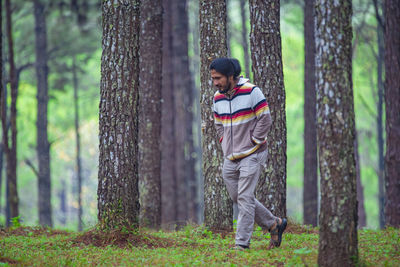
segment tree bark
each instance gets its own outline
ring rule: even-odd
[[[189,20],[191,23],[189,32],[192,36],[192,41],[193,45],[188,47],[193,47],[193,55],[189,61],[191,64],[191,70],[193,97],[192,101],[193,105],[192,111],[194,115],[193,122],[194,123],[193,130],[194,153],[195,157],[195,164],[196,182],[197,186],[196,190],[197,202],[197,222],[202,223],[204,219],[203,217],[204,203],[204,188],[202,170],[202,164],[201,157],[202,153],[201,146],[201,125],[200,102],[200,54],[200,50],[199,43],[200,45],[199,26],[199,19]],[[195,15],[199,14],[199,2],[195,0],[189,0],[190,9],[188,12],[190,15],[195,14]]]
[[[187,4],[187,0],[175,0],[172,5],[173,15],[173,38],[174,70],[173,77],[176,116],[175,123],[175,127],[177,151],[176,157],[177,163],[177,175],[178,221],[186,221],[197,222],[196,218],[197,206],[197,188],[194,167],[195,162],[192,156],[194,152],[193,139],[193,113],[192,109],[193,105],[193,86],[189,67],[188,48],[188,27]]]
[[[218,139],[213,120],[212,105],[213,96],[215,92],[211,82],[210,75],[209,66],[215,58],[227,56],[226,27],[226,2],[223,0],[200,0],[200,46],[201,68],[201,96],[200,103],[201,107],[202,131],[203,170],[204,180],[204,207],[204,220],[207,227],[215,229],[231,229],[233,212],[232,209],[232,202],[228,194],[222,179],[222,172],[223,156],[221,148],[218,143]]]
[[[2,116],[2,110],[4,107],[4,101],[5,99],[3,83],[3,45],[2,47],[3,42],[1,41],[0,44],[0,113]],[[1,203],[2,197],[2,189],[3,171],[3,167],[4,145],[2,141],[0,144],[0,212],[1,214],[2,207]],[[3,31],[2,24],[3,26],[2,19],[3,21],[2,10],[2,0],[0,3],[0,40],[4,40],[3,39]]]
[[[2,108],[2,118],[3,138],[3,142],[6,153],[6,157],[7,165],[6,169],[7,181],[7,195],[9,207],[10,217],[9,219],[14,218],[19,216],[18,204],[19,204],[17,185],[17,110],[16,106],[17,104],[18,90],[15,64],[14,59],[14,52],[12,30],[12,20],[11,18],[12,14],[10,0],[5,0],[6,16],[6,27],[8,46],[8,59],[10,67],[9,71],[11,88],[10,122],[11,128],[11,144],[9,144],[9,139],[7,127],[7,117],[6,110]]]
[[[166,133],[161,136],[165,139],[163,147],[163,167],[167,171],[162,173],[166,179],[163,178],[163,185],[167,189],[163,193],[163,214],[165,214],[165,224],[173,225],[179,227],[186,224],[188,221],[197,222],[197,184],[194,166],[195,162],[192,156],[194,151],[193,144],[193,121],[192,102],[193,104],[191,75],[189,70],[188,49],[188,34],[187,1],[169,0],[171,1],[164,1],[165,6],[164,21],[164,36],[165,40],[163,54],[165,59],[163,81],[163,109],[165,114],[162,129]],[[166,148],[172,144],[173,148]]]
[[[81,152],[79,126],[79,114],[78,91],[78,82],[76,62],[75,57],[73,60],[73,64],[72,68],[73,74],[74,98],[74,121],[75,127],[76,149],[76,166],[77,188],[78,212],[78,231],[83,231],[83,224],[82,217],[83,213],[82,200],[82,179],[83,181],[82,175]]]
[[[163,9],[161,0],[142,0],[141,9],[141,28],[140,49],[140,77],[139,100],[139,181],[141,209],[140,220],[142,225],[147,227],[156,228],[160,227],[161,221],[161,152],[160,148],[161,132],[161,118],[160,109],[161,105],[162,69],[162,23]]]
[[[163,227],[167,227],[171,224],[175,224],[177,216],[177,212],[176,208],[177,204],[176,193],[176,168],[174,159],[176,155],[174,117],[174,100],[173,75],[172,60],[173,56],[172,49],[172,30],[173,26],[172,21],[172,13],[171,0],[163,0],[163,7],[164,11],[163,20],[163,41],[162,64],[162,110],[161,119],[162,123],[161,132],[161,142],[162,146],[161,157],[161,166],[162,218]]]
[[[386,192],[385,215],[386,225],[396,227],[400,227],[400,74],[400,5],[399,0],[385,0],[385,69],[386,73],[385,90],[386,116],[386,144],[385,167],[385,186]]]
[[[244,65],[245,73],[246,77],[250,78],[250,62],[249,47],[249,43],[248,39],[249,39],[247,27],[247,16],[246,1],[244,0],[240,0],[241,17],[242,27],[242,43],[244,54]]]
[[[124,226],[137,226],[139,217],[138,165],[138,97],[139,75],[139,34],[140,30],[139,17],[140,0],[102,1],[103,26],[101,78],[100,90],[99,141],[99,148],[98,219],[102,228],[114,228]]]
[[[318,166],[317,147],[316,109],[315,75],[315,53],[314,22],[315,10],[313,1],[304,1],[304,36],[305,58],[304,81],[304,166],[303,204],[303,217],[304,224],[311,225],[315,227],[318,223],[318,175],[317,170]]]
[[[50,153],[50,145],[48,141],[47,129],[48,97],[48,86],[47,43],[47,34],[46,27],[45,6],[41,0],[34,0],[35,32],[35,43],[36,65],[37,87],[37,153],[39,170],[38,183],[38,199],[39,221],[40,225],[53,227],[52,218],[51,195]]]
[[[317,0],[315,4],[316,10],[315,32],[316,44],[317,113],[317,127],[319,155],[319,162],[321,178],[321,205],[319,221],[320,231],[318,265],[323,266],[355,266],[358,258],[357,243],[357,205],[355,155],[354,151],[355,129],[355,120],[353,102],[352,77],[352,45],[352,28],[351,24],[352,10],[351,0],[334,2]]]
[[[286,164],[287,160],[286,155],[286,126],[285,103],[285,94],[282,61],[280,26],[280,5],[278,0],[250,0],[250,11],[251,31],[250,38],[254,80],[255,84],[261,88],[266,97],[271,113],[273,123],[268,133],[268,156],[266,167],[263,172],[258,183],[256,191],[256,198],[268,208],[275,216],[282,217],[286,217]]]
[[[378,22],[377,28],[378,50],[377,70],[378,90],[377,117],[378,155],[378,196],[379,218],[379,225],[382,230],[385,225],[385,180],[384,157],[384,150],[383,127],[383,94],[384,90],[383,77],[384,51],[384,37],[383,26]],[[378,19],[379,14],[376,14]]]

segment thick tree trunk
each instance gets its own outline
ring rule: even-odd
[[[355,155],[354,151],[355,129],[355,121],[353,104],[351,47],[352,37],[352,30],[351,23],[352,11],[351,0],[337,2],[316,0],[316,7],[316,67],[317,89],[317,126],[319,153],[319,162],[321,178],[321,205],[319,221],[320,231],[318,262],[319,266],[356,266],[358,254],[357,247],[357,207]]]
[[[48,86],[47,43],[46,23],[45,12],[45,7],[41,0],[34,0],[35,32],[35,43],[36,65],[37,87],[37,154],[39,166],[38,187],[38,198],[39,224],[52,227],[51,186],[50,163],[50,145],[48,141],[47,129],[48,97]]]
[[[232,209],[232,202],[225,187],[222,177],[222,172],[223,156],[214,125],[212,109],[212,102],[215,91],[212,85],[210,75],[209,66],[215,58],[227,56],[226,30],[226,4],[224,0],[200,0],[200,45],[201,67],[201,99],[200,99],[202,123],[202,137],[203,165],[205,204],[204,214],[205,226],[216,229],[231,229],[233,212]]]
[[[247,27],[247,14],[246,1],[244,0],[240,0],[241,17],[242,27],[242,43],[244,55],[244,68],[246,77],[250,78],[250,65],[249,44],[249,39]]]
[[[79,125],[79,114],[78,91],[78,82],[76,62],[74,57],[73,61],[73,65],[72,69],[73,73],[74,98],[74,115],[75,127],[76,149],[76,166],[77,188],[78,212],[78,231],[82,231],[83,229],[82,214],[83,216],[82,197],[82,175],[81,152],[80,140]]]
[[[162,69],[162,110],[161,119],[162,123],[161,132],[161,143],[162,147],[161,156],[161,166],[162,218],[162,223],[164,227],[168,227],[170,225],[174,225],[177,217],[176,180],[175,181],[176,173],[175,159],[176,152],[174,118],[174,98],[172,56],[172,30],[173,26],[172,21],[172,13],[171,0],[163,0],[163,7],[164,11],[163,20],[163,34]]]
[[[100,92],[99,151],[98,216],[100,224],[103,228],[112,228],[124,226],[137,226],[139,217],[138,166],[138,97],[139,75],[139,17],[140,1],[134,0],[118,2],[108,0],[102,2],[103,36],[102,42],[103,52],[102,56]]]
[[[161,133],[161,117],[160,110],[161,104],[162,68],[162,29],[163,9],[161,0],[142,0],[141,9],[141,27],[140,50],[140,59],[139,118],[139,181],[141,209],[140,219],[143,226],[154,228],[160,227],[161,221],[161,153],[160,147]]]
[[[19,204],[17,185],[17,109],[16,107],[17,103],[18,92],[16,71],[14,59],[14,53],[12,31],[12,20],[11,18],[12,14],[10,0],[5,0],[6,14],[6,26],[8,46],[8,59],[10,67],[9,70],[10,75],[11,93],[10,119],[11,131],[11,144],[9,144],[7,125],[7,113],[2,109],[3,142],[5,147],[6,152],[7,168],[6,172],[7,180],[8,194],[7,194],[9,206],[10,218],[14,218],[19,216],[18,204]]]
[[[315,10],[313,1],[305,1],[304,14],[305,63],[304,76],[304,131],[304,174],[303,197],[303,208],[304,224],[307,224],[317,226],[318,222],[318,177],[317,170],[318,166],[317,149],[316,107],[315,76],[315,53],[314,22]]]
[[[385,186],[386,192],[385,215],[386,225],[396,227],[400,227],[400,74],[400,0],[385,0],[385,63],[386,77],[385,92],[386,114],[386,137],[385,175],[386,181]]]
[[[268,157],[265,169],[260,177],[256,191],[256,197],[262,203],[276,216],[282,217],[286,217],[286,126],[285,103],[285,94],[282,61],[280,26],[280,5],[278,0],[250,0],[250,9],[251,33],[250,37],[252,60],[253,65],[254,83],[261,88],[265,95],[270,109],[273,123],[268,134]]]

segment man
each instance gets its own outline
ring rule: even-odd
[[[254,193],[262,166],[266,163],[267,153],[267,134],[272,122],[267,102],[261,90],[246,79],[239,77],[241,70],[238,60],[230,58],[217,58],[210,65],[211,77],[214,85],[218,90],[214,96],[213,106],[215,125],[225,158],[223,166],[223,178],[230,196],[234,203],[237,203],[239,212],[238,216],[235,249],[248,249],[254,225],[254,221],[263,228],[269,230],[271,234],[271,242],[269,248],[280,247],[283,233],[287,225],[287,220],[276,217],[255,198]]]

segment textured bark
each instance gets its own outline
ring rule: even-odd
[[[316,46],[317,112],[317,127],[319,155],[319,162],[321,178],[321,204],[319,221],[320,231],[318,262],[319,266],[355,266],[358,256],[357,245],[357,207],[355,155],[354,151],[355,129],[355,121],[353,104],[351,47],[352,37],[352,29],[351,24],[352,10],[351,1],[347,0],[334,2],[316,0],[316,26],[315,30]]]
[[[10,117],[11,133],[11,142],[9,145],[9,139],[7,125],[7,114],[6,110],[2,108],[2,117],[3,139],[4,148],[6,152],[6,157],[7,165],[6,169],[7,183],[7,202],[8,200],[10,218],[7,219],[18,217],[19,213],[18,206],[19,203],[17,187],[17,109],[16,109],[18,93],[16,70],[14,59],[14,52],[12,30],[12,20],[11,18],[12,14],[10,0],[5,0],[6,16],[6,27],[8,46],[8,56],[11,93]],[[8,219],[6,223],[10,223]]]
[[[162,68],[162,112],[161,116],[162,122],[161,134],[162,154],[161,168],[162,216],[162,222],[163,226],[171,225],[175,223],[177,214],[176,213],[177,202],[176,195],[176,178],[175,155],[175,141],[174,112],[173,114],[174,106],[173,68],[171,67],[173,63],[172,58],[172,30],[173,26],[172,21],[172,13],[171,0],[163,0],[164,15],[163,18],[163,45]]]
[[[315,10],[313,1],[305,1],[304,14],[305,63],[304,76],[304,161],[304,174],[303,197],[303,210],[304,224],[307,224],[317,226],[318,222],[318,177],[317,170],[318,166],[317,149],[316,107],[315,76],[315,53],[314,22]]]
[[[98,217],[100,224],[103,228],[112,228],[124,226],[137,226],[139,217],[138,166],[138,105],[139,59],[138,55],[140,26],[139,17],[140,1],[136,0],[112,1],[102,1],[103,36],[102,43],[103,51],[101,69],[99,131],[99,150]]]
[[[385,183],[384,156],[384,150],[383,127],[383,90],[384,92],[383,75],[384,53],[383,26],[379,22],[377,26],[378,52],[377,69],[378,91],[377,116],[377,131],[378,141],[377,139],[378,147],[378,196],[379,218],[379,223],[381,230],[385,225],[385,189],[384,191]],[[377,18],[380,15],[376,14]]]
[[[74,121],[75,127],[76,149],[76,166],[77,188],[78,212],[78,231],[82,231],[83,229],[82,214],[83,216],[82,197],[82,175],[81,152],[80,140],[79,125],[79,114],[78,91],[78,81],[76,63],[75,59],[73,59],[73,69],[72,67],[73,75],[74,97]]]
[[[386,195],[385,214],[386,225],[400,227],[400,74],[400,0],[385,0],[385,7],[385,69],[386,73],[385,90],[386,116],[386,137],[385,174],[386,181],[385,182]]]
[[[232,202],[228,194],[222,179],[222,169],[223,157],[222,152],[214,125],[212,109],[212,103],[215,90],[212,85],[210,75],[209,66],[215,58],[227,56],[226,30],[226,4],[224,0],[200,0],[200,8],[199,12],[200,20],[200,45],[201,67],[201,96],[200,103],[201,107],[202,131],[202,138],[204,189],[204,221],[206,226],[216,229],[228,229],[232,228],[232,218],[233,214],[232,207]]]
[[[265,95],[269,106],[273,123],[269,131],[267,139],[268,145],[268,156],[266,167],[263,172],[257,185],[256,194],[257,199],[267,207],[275,216],[286,217],[286,146],[287,148],[286,133],[285,96],[282,61],[280,27],[280,5],[278,0],[250,0],[250,12],[251,32],[250,37],[252,60],[253,63],[252,68],[254,76],[254,83],[260,87]]]
[[[48,59],[47,50],[47,36],[45,10],[45,4],[40,0],[34,0],[35,32],[36,75],[37,79],[37,120],[36,124],[37,128],[37,142],[38,172],[38,198],[39,224],[45,226],[52,226],[51,188],[50,161],[50,145],[48,141],[47,128],[48,123],[47,119],[48,107],[48,67],[47,63]]]
[[[248,39],[249,39],[247,27],[247,16],[246,1],[244,0],[240,0],[241,17],[242,27],[242,43],[244,54],[244,69],[246,77],[250,78],[250,61],[249,48],[249,44]]]
[[[160,149],[161,127],[161,118],[160,109],[161,105],[162,67],[162,18],[163,12],[161,0],[142,0],[141,9],[140,67],[139,109],[139,181],[141,210],[140,217],[141,225],[153,228],[158,228],[161,223],[161,153]]]

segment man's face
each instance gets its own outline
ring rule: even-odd
[[[214,86],[218,89],[220,93],[224,93],[228,91],[231,87],[233,82],[233,76],[228,77],[220,73],[213,69],[212,71],[211,69],[211,76],[213,83]]]

